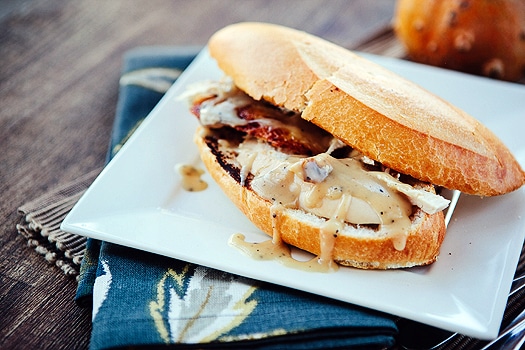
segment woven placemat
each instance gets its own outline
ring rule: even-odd
[[[96,169],[73,181],[63,185],[19,207],[18,211],[22,216],[21,221],[16,226],[18,232],[27,240],[27,244],[44,257],[46,261],[57,266],[68,276],[78,276],[79,270],[86,244],[86,238],[60,230],[60,225],[67,214],[100,172],[102,169]]]

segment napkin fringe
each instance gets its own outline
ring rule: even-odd
[[[17,232],[27,240],[27,245],[43,256],[46,261],[60,269],[66,276],[77,277],[86,246],[86,237],[80,236],[62,231],[60,226],[65,217],[100,172],[100,168],[89,172],[84,175],[49,192],[19,207],[18,211],[22,216],[21,221],[16,226]]]

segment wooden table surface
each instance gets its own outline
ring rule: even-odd
[[[369,1],[365,0],[346,1],[301,0],[287,1],[250,0],[238,1],[212,0],[203,1],[63,0],[12,0],[0,2],[0,214],[0,348],[84,349],[89,346],[91,312],[76,306],[73,300],[77,281],[63,275],[59,269],[46,263],[17,232],[15,227],[21,218],[16,209],[26,202],[103,165],[115,111],[122,54],[127,50],[143,45],[204,45],[211,34],[227,24],[242,21],[261,21],[277,23],[305,30],[347,47],[353,47],[390,23],[393,14],[394,0]]]

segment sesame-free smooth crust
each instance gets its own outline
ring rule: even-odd
[[[525,184],[525,173],[506,146],[488,129],[470,115],[411,82],[351,52],[317,37],[292,29],[270,24],[254,23],[239,23],[227,27],[214,34],[209,42],[209,51],[225,74],[233,78],[236,85],[255,99],[263,99],[279,106],[301,112],[304,119],[311,121],[369,157],[389,167],[418,179],[451,189],[482,196],[500,195],[514,190]]]

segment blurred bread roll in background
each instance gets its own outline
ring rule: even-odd
[[[427,64],[508,81],[518,81],[524,77],[525,69],[525,1],[519,0],[398,0],[394,17],[394,27],[397,37],[405,47],[408,58],[414,61]]]

